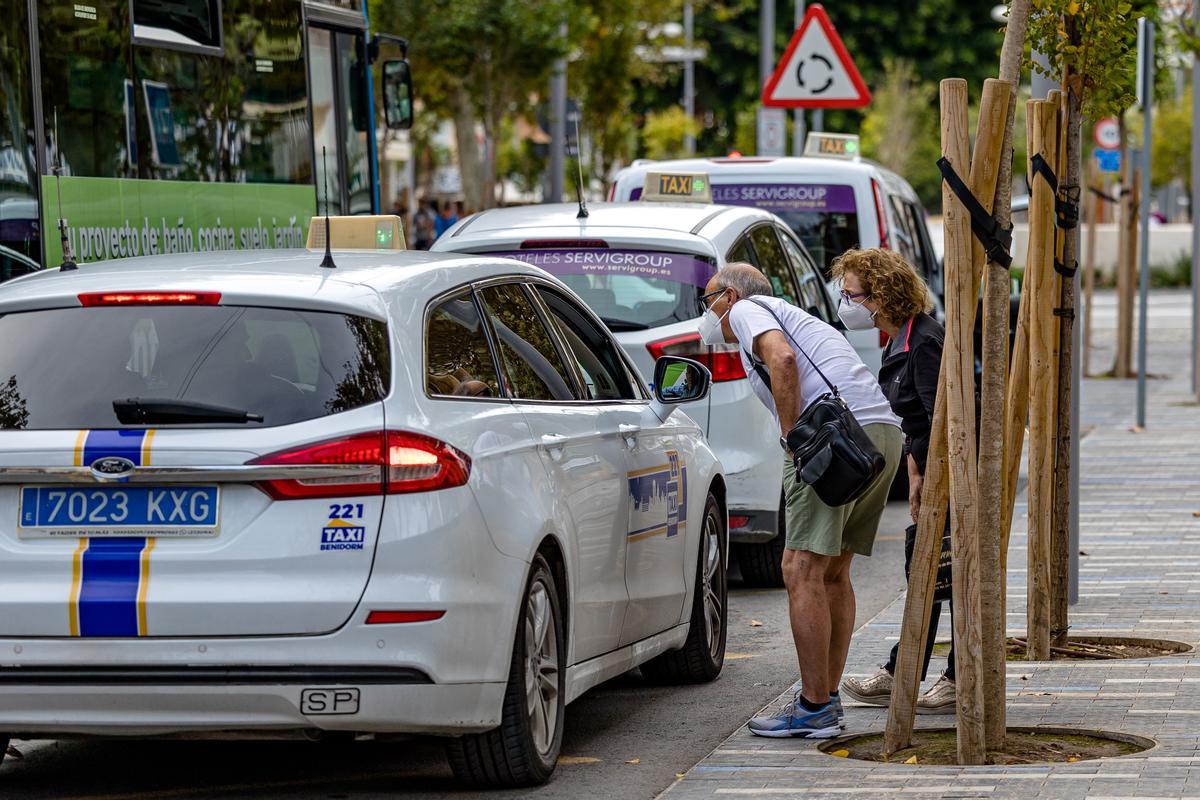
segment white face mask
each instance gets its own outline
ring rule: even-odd
[[[725,344],[725,338],[722,329],[722,322],[729,311],[727,310],[725,315],[718,317],[710,307],[705,312],[698,325],[698,331],[702,342],[707,345],[714,345]]]
[[[867,330],[874,327],[875,312],[871,311],[861,303],[842,299],[838,309],[838,316],[848,330]]]

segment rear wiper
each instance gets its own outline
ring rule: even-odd
[[[146,424],[185,424],[230,422],[235,423],[262,422],[264,417],[243,410],[186,400],[151,398],[129,398],[122,400],[114,400],[112,405],[118,419],[123,424],[129,425]]]
[[[611,318],[601,317],[602,320],[613,332],[649,330],[650,326],[646,324],[638,322]]]

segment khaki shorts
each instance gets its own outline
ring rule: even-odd
[[[790,458],[785,460],[784,485],[786,503],[786,548],[829,556],[837,556],[846,551],[865,556],[870,555],[892,482],[901,460],[904,438],[900,429],[892,425],[876,423],[864,426],[864,430],[885,458],[886,466],[867,491],[855,501],[838,507],[830,507],[821,501],[813,488],[796,479],[794,467]]]

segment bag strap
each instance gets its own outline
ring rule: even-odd
[[[793,337],[777,314],[768,306],[752,297],[747,297],[742,298],[766,310],[775,320],[779,325],[780,329],[791,342],[794,347],[801,353],[829,388],[835,397],[840,397],[838,388],[832,383],[828,379],[815,363]],[[761,362],[756,362],[751,352],[751,362],[755,367],[757,373],[759,371]],[[771,389],[769,381],[763,381],[767,386]]]

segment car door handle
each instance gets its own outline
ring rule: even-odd
[[[637,436],[641,430],[641,426],[636,424],[623,423],[618,425],[618,431],[620,435],[624,440],[628,449],[635,449],[637,445]]]
[[[561,459],[563,454],[563,448],[568,441],[568,437],[560,434],[545,434],[541,436],[541,443],[543,448],[548,451],[552,459],[557,460]]]

